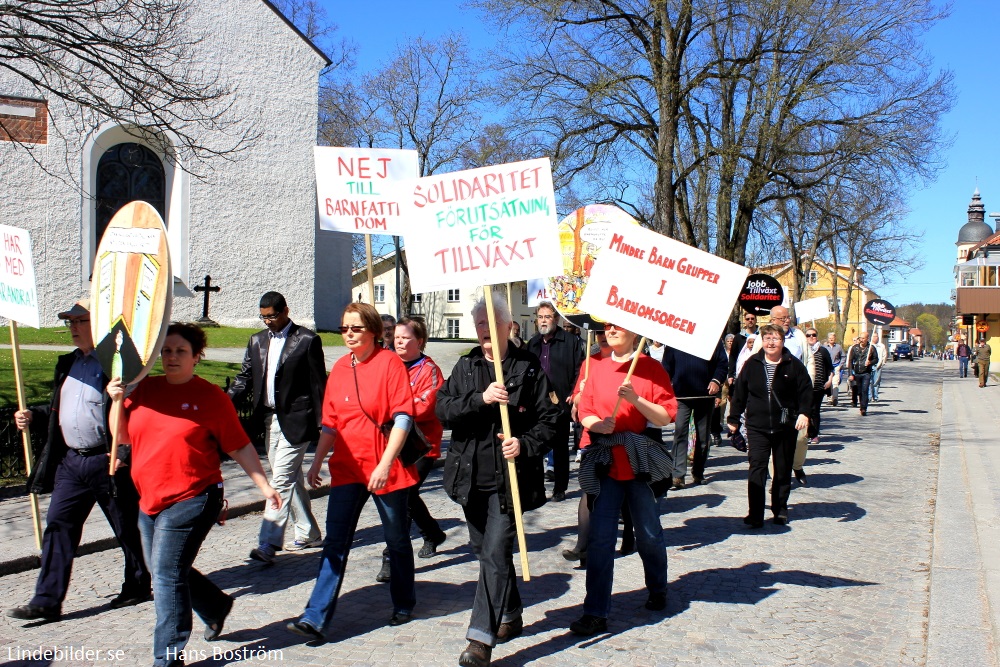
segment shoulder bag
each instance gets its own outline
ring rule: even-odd
[[[417,426],[415,421],[411,426],[397,459],[405,466],[412,466],[429,452],[431,447]],[[393,427],[392,420],[381,425],[373,419],[364,408],[361,398],[356,370],[356,359],[352,357],[352,367],[359,407],[368,420],[378,427],[383,436],[387,439]]]

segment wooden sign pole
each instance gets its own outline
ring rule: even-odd
[[[627,382],[631,379],[639,358],[642,353],[642,349],[646,341],[646,337],[642,337],[639,342],[639,344],[635,352],[628,372],[624,381]],[[623,397],[619,396],[611,417],[615,417],[623,400]]]
[[[369,292],[370,304],[375,305],[374,282],[374,276],[372,250],[371,235],[365,234],[365,240],[366,260],[368,284]]]
[[[123,413],[124,396],[117,399],[113,399],[109,421],[109,426],[112,431],[112,440],[109,464],[109,474],[114,477],[119,443],[119,426]]]
[[[584,381],[589,380],[589,370],[591,353],[590,351],[593,345],[593,341],[595,337],[595,333],[592,329],[588,328],[587,333],[587,346],[586,353]]]
[[[18,335],[17,324],[14,320],[10,320],[10,328],[13,365],[15,374],[16,392],[19,412],[26,409]],[[42,530],[38,497],[34,492],[29,494],[36,547],[40,551],[42,547]],[[30,435],[30,428],[26,427],[22,432],[22,440],[27,475],[30,476],[34,466]]]
[[[527,549],[523,523],[518,481],[514,459],[507,459],[507,477],[513,501],[516,530],[522,570],[522,577],[524,581],[530,581],[530,574],[527,553]],[[484,294],[487,311],[490,333],[490,340],[496,342],[498,338],[496,319],[492,298],[491,286],[486,285],[484,289]],[[501,403],[500,408],[503,432],[505,439],[511,437],[511,431],[508,407],[506,403]],[[493,361],[498,384],[504,384],[502,361],[495,347],[495,351]]]

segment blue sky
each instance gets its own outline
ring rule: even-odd
[[[953,145],[945,154],[946,165],[934,183],[922,190],[898,193],[900,201],[911,211],[904,223],[913,231],[913,240],[924,266],[904,279],[876,288],[882,297],[895,304],[950,302],[958,229],[966,222],[967,208],[977,184],[988,213],[1000,210],[1000,183],[996,165],[1000,160],[1000,98],[1000,41],[993,32],[1000,23],[1000,3],[993,0],[957,0],[951,15],[928,33],[925,40],[936,67],[954,71],[957,99],[952,112],[943,119],[944,131],[955,138]],[[495,41],[474,10],[462,9],[462,2],[455,0],[424,0],[420,1],[380,0],[376,18],[356,6],[333,0],[323,0],[331,19],[339,25],[339,34],[357,42],[359,69],[375,68],[392,53],[398,43],[421,34],[431,39],[450,30],[465,30],[474,48],[491,47]]]

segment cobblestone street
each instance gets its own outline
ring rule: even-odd
[[[563,503],[551,503],[525,516],[532,580],[518,582],[525,604],[524,635],[493,650],[494,665],[790,665],[927,665],[934,536],[942,415],[942,390],[957,382],[949,364],[929,361],[890,363],[885,367],[881,398],[863,418],[851,407],[824,408],[821,444],[809,447],[808,487],[793,486],[789,526],[747,530],[741,520],[746,512],[746,458],[726,445],[711,452],[708,484],[673,492],[660,503],[670,565],[669,605],[665,613],[646,612],[642,568],[637,554],[617,558],[609,633],[592,638],[576,638],[567,628],[582,612],[585,572],[563,558],[561,551],[574,545],[578,488]],[[372,502],[363,513],[328,643],[310,646],[285,630],[285,623],[301,613],[316,574],[319,552],[282,553],[272,567],[246,560],[259,528],[260,514],[245,515],[211,531],[195,565],[237,598],[220,641],[205,643],[197,617],[187,656],[189,665],[454,665],[467,642],[464,637],[478,570],[470,551],[460,508],[443,494],[439,467],[424,485],[425,502],[449,533],[436,558],[417,560],[417,620],[396,629],[387,625],[391,610],[387,585],[373,581],[380,564],[381,530]],[[41,625],[0,617],[0,663],[17,665],[150,664],[153,604],[114,611],[107,606],[120,587],[121,552],[110,550],[78,557],[61,622]],[[51,646],[123,651],[116,660],[22,660],[23,652]],[[37,569],[0,577],[5,608],[24,603],[31,597]],[[978,391],[970,378],[959,390],[996,405],[997,386]],[[325,517],[326,499],[313,502],[320,522]],[[981,664],[994,664],[993,648],[983,649]]]

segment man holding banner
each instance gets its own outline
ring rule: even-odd
[[[73,561],[82,536],[83,526],[95,503],[99,504],[121,546],[125,562],[124,582],[120,594],[110,602],[113,609],[133,605],[150,600],[151,580],[143,559],[138,529],[138,496],[130,476],[128,447],[118,449],[119,466],[113,478],[108,472],[110,400],[104,390],[109,380],[103,373],[95,352],[90,324],[89,299],[82,299],[58,316],[68,325],[76,351],[58,357],[52,396],[49,406],[16,412],[15,423],[21,431],[33,423],[47,429],[46,444],[28,482],[31,493],[51,493],[42,548],[41,565],[34,596],[28,604],[8,610],[8,616],[23,620],[60,620],[63,601],[67,592]]]
[[[491,338],[485,299],[480,299],[471,310],[480,345],[461,358],[437,396],[436,414],[452,432],[444,473],[443,486],[446,493],[463,507],[473,549],[481,567],[467,635],[470,643],[458,660],[465,667],[486,667],[490,663],[492,647],[522,634],[522,608],[513,565],[513,547],[516,534],[513,499],[505,459],[516,459],[522,510],[536,509],[546,502],[542,462],[556,429],[560,409],[549,400],[550,385],[535,355],[508,344],[512,318],[504,299],[495,294],[492,299],[496,317],[496,339]],[[503,433],[500,403],[509,405],[511,433]],[[506,384],[495,381],[494,356],[500,357]]]

